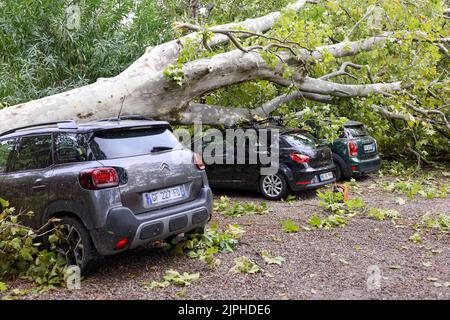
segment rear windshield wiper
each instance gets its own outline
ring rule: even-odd
[[[154,146],[151,151],[152,153],[155,152],[166,151],[174,149],[172,148],[174,147],[162,146]]]

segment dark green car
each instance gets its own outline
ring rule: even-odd
[[[359,177],[367,173],[375,172],[379,170],[381,165],[381,159],[378,153],[377,143],[375,139],[370,136],[362,123],[354,121],[349,121],[344,124],[339,133],[339,138],[330,143],[330,147],[333,153],[333,157],[336,167],[336,180],[348,179],[354,177]],[[312,129],[319,129],[313,125]]]
[[[379,170],[381,165],[381,159],[378,153],[377,143],[375,139],[368,135],[367,131],[362,123],[354,121],[347,121],[344,125],[338,139],[334,140],[330,145],[333,153],[333,157],[336,167],[336,176],[337,180],[346,179],[353,177],[359,177],[367,173],[375,172]]]

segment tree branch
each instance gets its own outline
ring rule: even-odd
[[[368,84],[362,85],[341,84],[313,78],[306,77],[303,82],[299,83],[298,88],[302,91],[324,95],[328,95],[341,98],[356,97],[366,97],[372,94],[381,94],[384,92],[400,91],[402,89],[401,82]]]
[[[197,33],[192,33],[183,37],[154,47],[150,47],[146,49],[146,52],[123,72],[124,73],[132,74],[141,71],[145,65],[146,71],[161,71],[169,64],[173,63],[177,58],[182,48],[183,44],[197,37]],[[282,15],[282,11],[275,11],[264,16],[252,19],[248,19],[242,22],[231,23],[215,27],[222,29],[240,29],[240,28],[257,33],[262,33],[272,28]],[[231,40],[225,35],[221,34],[217,34],[209,40],[208,45],[211,48]],[[295,11],[299,11],[306,3],[310,3],[312,1],[303,0],[299,0],[287,7]]]
[[[341,66],[339,70],[335,72],[331,73],[330,73],[319,78],[319,79],[324,80],[328,80],[328,79],[343,75],[345,75],[350,77],[354,79],[358,79],[356,77],[346,72],[346,69],[349,67],[355,68],[355,69],[359,70],[364,67],[363,66],[349,62],[344,62]]]

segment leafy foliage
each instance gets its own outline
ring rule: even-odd
[[[262,271],[262,268],[255,262],[249,258],[245,256],[242,256],[235,259],[235,264],[230,270],[230,272],[237,273],[247,273],[251,274],[258,273]]]
[[[273,257],[267,250],[263,250],[260,254],[261,256],[267,264],[271,265],[272,264],[276,264],[281,266],[286,260],[283,257],[279,256]]]
[[[214,211],[222,214],[226,216],[236,217],[240,217],[244,215],[259,215],[264,214],[268,212],[268,208],[267,203],[263,202],[259,204],[256,204],[252,202],[247,202],[241,203],[239,202],[232,205],[229,200],[226,196],[222,196],[219,201],[214,204]]]
[[[428,229],[434,229],[440,231],[444,233],[448,233],[450,230],[450,215],[448,214],[436,212],[428,212],[424,215],[423,215],[417,227],[422,227]]]
[[[295,233],[299,231],[300,227],[291,219],[286,219],[288,220],[281,221],[280,223],[283,231],[287,233]]]
[[[423,238],[420,232],[417,232],[415,233],[409,238],[412,242],[417,243],[423,242]]]
[[[217,253],[228,253],[233,252],[234,248],[238,243],[244,232],[243,229],[236,225],[228,225],[227,229],[223,231],[219,230],[217,224],[213,224],[211,228],[207,229],[203,235],[199,235],[193,234],[188,236],[188,238],[181,242],[169,245],[168,250],[170,250],[176,254],[182,254],[186,253],[189,257],[198,259],[212,266],[213,266],[215,262],[214,255]]]
[[[141,285],[146,289],[150,289],[165,288],[172,284],[183,287],[191,285],[195,281],[199,280],[200,274],[198,273],[192,274],[185,272],[182,274],[175,270],[170,269],[166,271],[162,281],[160,282],[155,281],[149,282],[144,281]]]
[[[313,121],[322,128],[320,135],[327,140],[335,139],[343,122],[349,119],[360,121],[367,124],[369,133],[377,139],[380,151],[385,155],[394,156],[400,159],[418,157],[410,150],[414,150],[425,159],[447,159],[450,152],[448,141],[449,134],[438,112],[442,111],[448,118],[450,114],[448,93],[449,83],[449,61],[432,41],[440,37],[448,37],[446,22],[442,17],[444,1],[430,1],[420,0],[411,5],[406,1],[376,0],[327,0],[320,3],[307,5],[297,13],[286,10],[274,29],[270,30],[267,35],[299,44],[292,49],[313,48],[345,41],[353,41],[379,35],[385,32],[394,32],[399,41],[394,41],[378,46],[376,50],[361,53],[354,57],[335,59],[329,52],[325,52],[320,60],[310,61],[307,72],[310,77],[319,77],[334,71],[346,60],[364,66],[359,70],[351,70],[352,77],[340,76],[334,81],[349,84],[366,84],[372,81],[376,82],[403,81],[407,89],[391,97],[375,95],[360,99],[341,99],[332,104],[325,104],[302,99],[286,104],[274,113],[283,117],[287,125],[309,129],[305,125],[306,121]],[[211,92],[205,98],[206,103],[220,105],[253,108],[283,93],[291,92],[293,88],[281,89],[266,81],[252,81]],[[406,120],[395,120],[383,116],[373,109],[373,105],[382,107],[390,112],[404,115]],[[271,67],[279,63],[275,52],[266,52],[261,55]],[[271,41],[253,38],[244,42],[245,46],[264,45]],[[422,31],[425,35],[418,39],[409,32]],[[426,111],[431,110],[427,115],[417,112],[412,108],[422,108]],[[240,5],[245,6],[252,1],[243,1]]]
[[[433,199],[437,197],[442,198],[446,198],[448,193],[450,193],[450,186],[443,184],[438,186],[434,185],[432,181],[425,179],[419,179],[417,180],[410,180],[406,181],[398,180],[397,181],[384,184],[384,188],[386,191],[393,192],[406,195],[409,199],[413,199],[416,195],[420,195],[426,199]]]
[[[359,211],[365,207],[363,200],[359,197],[356,197],[345,201],[342,193],[329,190],[325,191],[326,192],[317,191],[318,196],[321,200],[319,204],[328,214],[328,216],[322,219],[316,214],[313,214],[308,221],[308,225],[313,228],[320,229],[331,229],[337,227],[344,227],[350,219],[356,215]],[[309,230],[311,228],[307,227],[305,229]]]
[[[0,104],[13,105],[60,92],[94,82],[99,78],[115,76],[122,71],[143,53],[146,47],[168,40],[171,34],[170,27],[171,19],[163,15],[157,3],[152,0],[144,0],[137,2],[133,0],[120,1],[116,0],[106,1],[88,0],[72,2],[47,0],[37,1],[27,0],[21,1],[5,0],[0,3],[0,67]],[[79,7],[79,23],[73,24],[72,19],[78,19],[69,11],[71,3]]]
[[[368,213],[368,216],[380,221],[385,220],[386,218],[390,219],[394,221],[400,218],[400,214],[397,210],[393,209],[383,209],[371,208]]]
[[[4,209],[0,216],[0,280],[17,277],[35,282],[40,286],[48,288],[52,288],[64,285],[64,274],[66,266],[65,260],[54,252],[46,249],[41,249],[41,245],[36,240],[41,234],[21,224],[20,221],[31,217],[33,213],[16,213],[15,208],[10,208],[8,202],[4,200],[0,200],[1,205]]]
[[[350,216],[354,215],[357,210],[363,208],[365,205],[363,201],[360,197],[355,197],[352,199],[347,200],[349,201],[344,201],[344,196],[342,193],[329,190],[322,192],[318,190],[317,193],[318,198],[321,199],[319,205],[325,209],[328,212],[339,215],[344,215]]]

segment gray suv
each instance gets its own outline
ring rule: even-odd
[[[73,121],[43,124],[12,130],[0,135],[0,197],[9,200],[14,207],[34,211],[33,217],[23,222],[34,228],[42,227],[51,217],[56,217],[63,237],[58,250],[66,256],[68,264],[79,266],[85,275],[94,271],[100,258],[153,242],[170,239],[182,233],[202,232],[212,214],[212,195],[201,158],[182,146],[174,136],[167,122],[154,121],[139,117],[127,117],[119,119],[106,119],[80,125]]]

